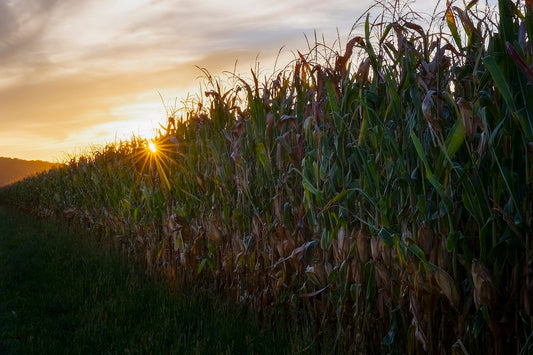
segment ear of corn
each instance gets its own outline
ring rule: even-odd
[[[43,215],[67,215],[116,243],[153,272],[167,275],[177,286],[193,282],[212,287],[258,309],[265,320],[283,316],[291,317],[317,337],[322,350],[369,352],[451,352],[463,353],[532,351],[533,270],[532,252],[533,180],[533,87],[530,83],[532,18],[531,8],[518,8],[510,1],[500,0],[498,25],[472,1],[465,10],[447,4],[443,20],[451,35],[418,25],[400,7],[388,9],[374,22],[366,15],[361,34],[347,43],[344,53],[319,51],[320,44],[262,82],[254,70],[249,79],[231,77],[224,81],[205,73],[207,91],[200,102],[187,102],[183,111],[171,110],[167,125],[154,139],[161,153],[149,155],[141,138],[115,144],[70,161],[62,167],[2,190],[1,198],[6,202],[29,207]]]

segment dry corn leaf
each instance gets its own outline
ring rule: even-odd
[[[488,269],[477,259],[473,259],[472,262],[471,271],[474,287],[474,300],[477,310],[481,305],[485,305],[491,308],[495,306],[497,302],[497,298],[496,289],[494,284],[493,279]]]
[[[519,68],[527,77],[529,80],[529,82],[533,82],[533,71],[522,58],[520,54],[519,54],[511,43],[507,42],[506,41],[506,46],[508,54],[509,54],[515,63]]]
[[[377,236],[372,236],[370,240],[370,244],[371,254],[374,261],[380,260],[381,252],[381,244],[383,244],[383,241]]]
[[[304,294],[300,294],[299,296],[304,298],[308,298],[313,297],[321,293],[326,290],[329,286],[329,285],[326,286],[316,291],[310,293]]]
[[[217,243],[221,242],[222,238],[222,235],[220,231],[214,223],[209,223],[207,226],[207,237],[214,242]]]
[[[371,251],[370,238],[361,230],[357,231],[359,232],[354,232],[354,234],[352,238],[355,238],[358,254],[360,261],[364,264],[370,260],[371,256]]]
[[[434,234],[433,229],[427,221],[423,221],[418,231],[417,236],[417,242],[424,252],[427,258],[431,252],[433,245]]]
[[[437,92],[434,90],[429,90],[425,96],[422,103],[422,111],[425,118],[429,123],[431,128],[436,132],[440,132],[441,128],[438,122],[439,118],[438,119],[437,109],[435,101],[433,97]]]
[[[308,277],[313,283],[314,284],[319,287],[324,287],[327,283],[327,276],[325,271],[324,266],[319,264],[320,265],[310,266],[310,265],[306,267],[305,272],[305,273]]]
[[[466,134],[469,140],[472,140],[475,136],[477,129],[477,124],[474,118],[473,111],[473,107],[472,103],[465,99],[460,97],[457,102],[461,115],[462,121],[466,131]]]
[[[442,292],[446,297],[450,303],[456,310],[460,310],[461,304],[461,298],[455,282],[451,276],[447,272],[440,268],[438,268],[433,271],[433,275],[436,281]]]
[[[420,25],[410,22],[405,22],[404,25],[406,27],[414,30],[420,34],[423,39],[425,37],[425,33],[424,29]]]

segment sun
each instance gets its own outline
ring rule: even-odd
[[[157,137],[152,139],[138,138],[133,141],[135,144],[132,148],[132,160],[133,166],[139,173],[138,179],[146,179],[146,181],[160,182],[162,187],[169,190],[172,188],[169,172],[170,172],[170,165],[175,163],[176,146],[172,144],[172,140],[164,137]]]
[[[157,147],[157,146],[153,141],[149,141],[148,144],[148,148],[151,153],[156,154],[158,150]]]
[[[171,189],[171,185],[168,174],[169,170],[169,164],[172,164],[173,160],[171,157],[173,153],[172,145],[168,144],[165,144],[165,139],[159,138],[155,138],[153,139],[141,139],[135,140],[138,144],[133,151],[133,163],[135,167],[140,173],[139,178],[141,179],[148,178],[154,181],[160,181],[162,186],[169,190]]]

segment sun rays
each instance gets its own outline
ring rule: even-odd
[[[153,141],[148,141],[147,146],[148,150],[153,154],[157,154],[158,152],[157,146],[155,142]]]
[[[136,148],[133,155],[134,156],[133,161],[139,172],[139,179],[143,178],[147,178],[155,181],[159,180],[162,186],[170,190],[171,186],[168,175],[169,170],[169,165],[172,160],[170,156],[173,152],[172,145],[166,145],[162,139],[153,138],[155,139],[136,139]]]

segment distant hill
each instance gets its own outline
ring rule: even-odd
[[[56,164],[48,162],[42,161],[29,161],[25,160],[8,158],[0,157],[0,187],[13,183],[24,178],[38,173],[44,171],[48,170]]]

